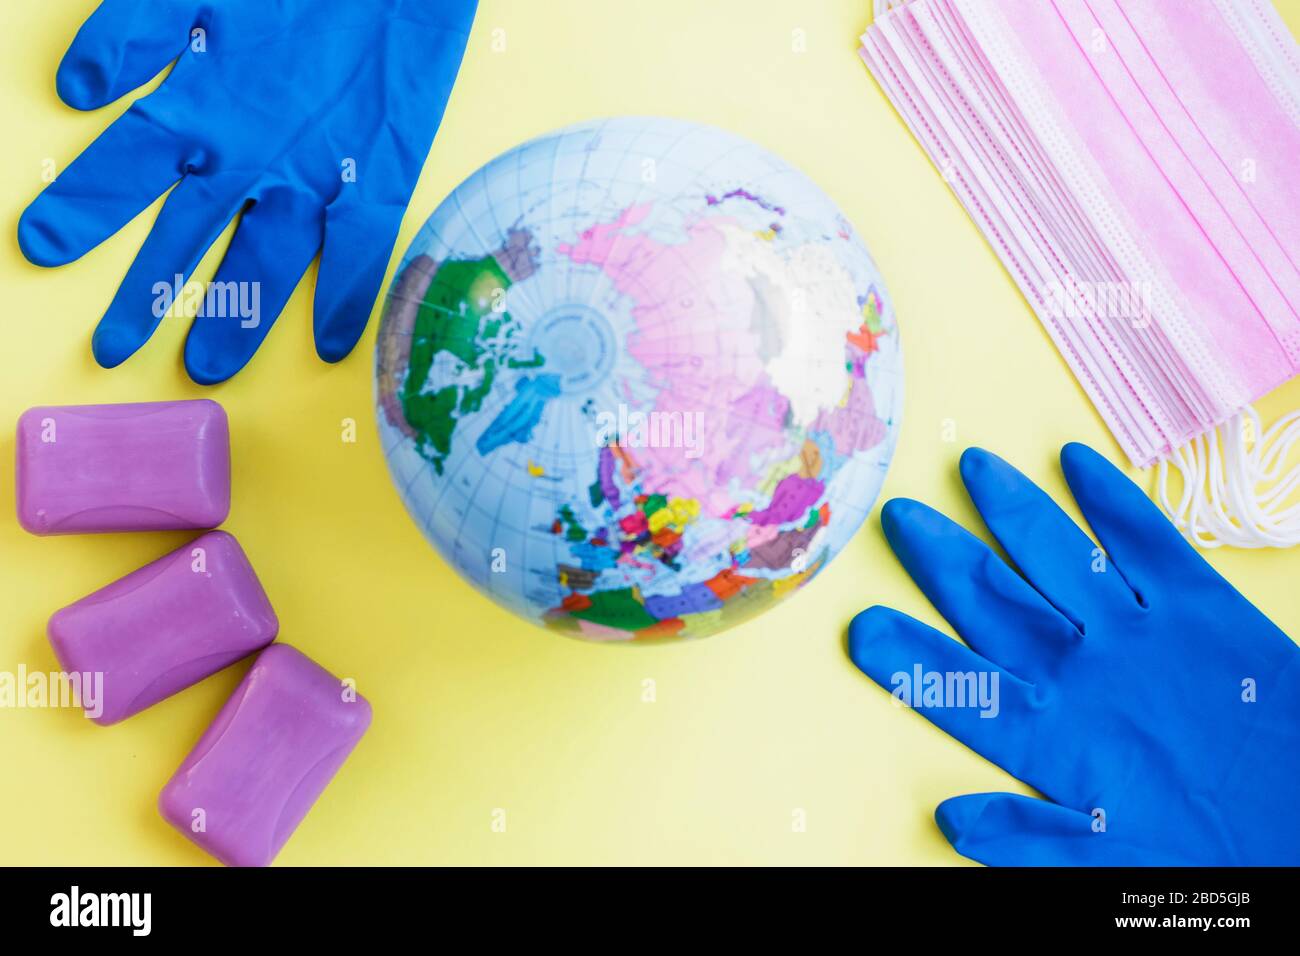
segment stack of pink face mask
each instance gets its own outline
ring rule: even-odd
[[[1239,435],[1247,405],[1300,371],[1300,49],[1267,0],[877,0],[877,17],[862,39],[862,55],[885,92],[989,240],[1127,454],[1139,466],[1170,460],[1184,468],[1183,524],[1192,532],[1214,525],[1206,541],[1284,545],[1300,539],[1300,514],[1282,507],[1292,486],[1276,488],[1286,451],[1300,435],[1300,418],[1289,417],[1265,435]],[[1217,510],[1222,522],[1186,512],[1197,476],[1211,485],[1210,502],[1191,500],[1192,508]],[[1213,467],[1242,472],[1214,496]],[[1220,453],[1215,430],[1236,428],[1236,444]]]

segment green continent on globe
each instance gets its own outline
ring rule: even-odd
[[[479,409],[496,376],[496,360],[489,356],[488,344],[514,327],[508,313],[495,311],[511,282],[492,255],[480,259],[446,261],[437,270],[425,296],[412,334],[406,379],[401,394],[404,417],[417,434],[420,449],[441,475],[459,415]],[[422,390],[438,352],[445,351],[461,361],[468,371],[481,371],[481,381],[476,386],[449,385],[429,393]]]
[[[503,306],[510,286],[535,272],[536,260],[528,230],[512,230],[502,247],[489,255],[467,259],[449,259],[436,264],[426,256],[417,257],[405,266],[397,281],[401,294],[391,299],[381,335],[385,342],[405,343],[379,353],[379,373],[386,392],[400,400],[400,409],[390,402],[384,406],[389,421],[415,440],[418,451],[441,475],[460,417],[480,410],[496,380],[498,369],[540,367],[545,358],[537,354],[522,356],[511,354],[519,324]],[[437,356],[443,351],[459,363],[455,376],[459,381],[429,390],[425,388]]]

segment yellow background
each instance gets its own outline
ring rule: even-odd
[[[40,188],[43,161],[69,162],[126,104],[85,115],[61,105],[54,92],[55,65],[95,0],[5,0],[0,17],[2,165],[0,424],[32,405],[213,397],[226,405],[233,428],[234,506],[226,527],[242,541],[282,619],[281,638],[358,684],[376,711],[371,731],[280,855],[280,863],[622,863],[959,864],[931,820],[935,804],[954,793],[1023,787],[916,716],[900,711],[845,658],[843,628],[860,607],[883,602],[944,625],[893,560],[878,527],[878,508],[851,544],[810,588],[756,621],[706,641],[646,647],[596,646],[563,639],[517,621],[465,586],[434,553],[402,509],[377,446],[370,386],[375,322],[351,357],[335,368],[317,361],[310,342],[311,280],[304,283],[252,365],[232,382],[207,391],[188,382],[180,362],[185,324],[168,319],[143,350],[117,371],[96,367],[88,337],[149,228],[158,206],[78,263],[50,272],[25,263],[13,237],[18,214]],[[869,0],[482,0],[459,81],[401,234],[400,249],[456,183],[496,154],[546,129],[598,115],[661,114],[725,126],[787,157],[832,195],[866,240],[887,280],[903,335],[907,387],[902,433],[884,494],[919,497],[983,533],[954,469],[962,447],[976,443],[1000,452],[1068,502],[1054,457],[1065,440],[1084,440],[1117,461],[1122,455],[993,254],[881,95],[854,50],[869,16]],[[200,864],[212,862],[158,817],[155,796],[244,673],[238,665],[113,728],[99,728],[71,710],[0,710],[0,864]],[[185,533],[35,538],[14,520],[11,424],[0,435],[0,670],[55,668],[44,630],[49,613],[190,539]],[[1300,552],[1214,553],[1212,562],[1291,635],[1300,635]],[[1300,405],[1300,380],[1260,404],[1266,419]],[[1300,3],[1281,0],[1292,29],[1300,29]],[[341,442],[341,421],[357,420],[357,443]],[[225,245],[224,238],[199,273],[209,278]],[[804,30],[807,52],[792,51],[793,30]],[[657,702],[642,702],[644,681],[655,681]],[[506,832],[493,832],[494,810],[505,810]],[[954,420],[957,441],[943,441],[943,420]]]

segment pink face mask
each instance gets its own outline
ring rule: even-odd
[[[1288,449],[1300,436],[1300,416],[1290,416],[1261,435],[1248,404],[1300,372],[1300,92],[1300,51],[1267,0],[877,0],[877,20],[862,39],[862,54],[880,84],[982,229],[1131,460],[1141,467],[1160,462],[1162,495],[1169,462],[1183,470],[1183,497],[1170,511],[1201,544],[1286,545],[1300,541],[1300,507],[1285,504],[1300,474],[1280,475]]]

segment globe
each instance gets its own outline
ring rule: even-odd
[[[872,508],[891,455],[900,414],[901,368],[897,329],[884,284],[866,248],[832,202],[805,176],[761,147],[716,128],[662,118],[616,118],[577,124],[526,142],[486,164],[451,193],[417,234],[388,293],[377,343],[376,390],[380,435],[391,474],[410,514],[443,558],[476,588],[501,605],[554,632],[597,641],[706,636],[742,622],[803,588],[843,548]]]

